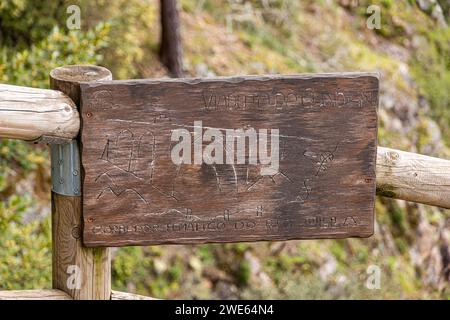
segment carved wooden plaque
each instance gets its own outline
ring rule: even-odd
[[[204,79],[114,81],[83,84],[81,88],[83,193],[84,243],[88,246],[111,246],[276,240],[322,238],[367,237],[373,233],[377,131],[378,79],[374,74],[342,74],[222,78]]]

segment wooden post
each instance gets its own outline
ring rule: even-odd
[[[62,290],[68,294],[74,299],[111,299],[111,260],[109,248],[87,248],[82,245],[81,233],[82,227],[81,195],[71,195],[59,194],[52,190],[52,218],[53,274],[53,288]],[[52,89],[59,90],[68,95],[79,108],[80,96],[80,82],[107,80],[111,80],[112,76],[110,71],[102,67],[92,66],[67,66],[52,70],[50,74],[50,82]],[[79,143],[74,143],[76,149]],[[58,165],[52,162],[52,166]]]
[[[161,36],[159,54],[162,64],[165,65],[168,70],[171,77],[179,78],[183,76],[183,64],[182,59],[183,55],[182,50],[182,43],[180,27],[180,20],[177,0],[160,0],[160,7],[161,31]]]

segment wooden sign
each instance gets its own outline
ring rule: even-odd
[[[83,193],[84,244],[88,246],[111,246],[276,240],[322,238],[367,237],[373,234],[378,91],[378,78],[372,74],[343,74],[220,78],[204,79],[114,81],[83,84],[81,88]]]

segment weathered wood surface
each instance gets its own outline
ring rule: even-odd
[[[196,79],[119,81],[83,84],[81,109],[82,123],[82,163],[85,173],[83,187],[84,244],[88,246],[112,246],[181,243],[225,242],[322,238],[366,237],[372,235],[375,188],[375,170],[377,126],[378,80],[373,74],[320,75],[223,78],[207,80]],[[177,129],[187,129],[186,139],[197,140],[208,132],[200,128],[214,129],[217,151],[208,153],[195,164],[175,164],[170,156],[179,139],[171,141],[171,134]],[[267,129],[267,141],[259,141],[259,152],[266,147],[270,149],[279,139],[279,168],[261,164],[260,153],[248,147],[250,138],[246,140],[245,164],[239,164],[230,150],[236,145],[225,145],[228,132],[245,138],[244,131],[224,131],[236,129],[251,130],[261,139]],[[186,152],[194,160],[202,147],[207,148],[209,137],[205,136],[198,152],[194,142],[191,152]],[[216,155],[226,164],[209,164]],[[256,152],[249,158],[249,150]]]
[[[63,291],[55,289],[36,289],[34,290],[10,290],[0,291],[0,300],[73,300],[68,294]]]
[[[31,88],[11,85],[0,84],[0,137],[5,138],[28,140],[35,140],[43,138],[50,139],[57,138],[70,139],[74,138],[78,135],[80,124],[80,117],[75,105],[71,99],[66,95],[59,91],[55,90]]]
[[[113,289],[111,296],[111,300],[157,300],[157,299],[150,297],[136,294],[124,292],[114,291]]]
[[[377,154],[377,194],[383,196],[432,205],[450,209],[450,161],[433,157],[392,149],[388,148],[378,147]]]
[[[87,248],[82,245],[82,225],[81,196],[66,196],[52,192],[52,212],[53,280],[53,288],[62,290],[67,293],[74,299],[79,300],[103,299],[108,300],[111,294],[111,254],[109,248]],[[106,68],[87,66],[69,66],[52,70],[50,76],[52,88],[62,91],[68,94],[75,103],[79,103],[80,81],[108,80],[112,78],[111,74]]]
[[[82,245],[81,236],[81,197],[75,197],[60,195],[52,192],[52,239],[53,253],[52,260],[53,288],[62,290],[68,293],[75,300],[108,299],[111,289],[111,257],[109,248],[87,248]]]
[[[73,102],[68,96],[57,90],[40,89],[0,84],[0,138],[9,138],[27,140],[36,140],[41,139],[48,141],[74,138],[78,135],[80,123],[79,114]],[[448,208],[450,199],[447,195],[450,194],[450,172],[448,160],[423,156],[419,154],[407,153],[407,161],[385,161],[388,148],[378,147],[377,178],[377,195],[396,198]],[[420,177],[412,176],[416,167],[415,160],[419,161],[421,173]],[[405,152],[391,149],[394,152],[401,156]],[[430,180],[424,183],[421,177],[425,177]],[[401,191],[393,192],[394,186]],[[389,174],[393,170],[395,174]]]
[[[55,289],[38,289],[34,290],[12,290],[0,291],[0,300],[73,300],[71,296],[61,290]],[[112,290],[110,300],[156,300],[155,298],[129,293],[116,291]]]

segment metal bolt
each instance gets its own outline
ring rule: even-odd
[[[73,173],[74,176],[77,176],[78,174],[78,170],[74,170]]]
[[[64,179],[62,178],[60,178],[59,181],[60,184],[64,184]]]
[[[81,231],[79,226],[74,226],[72,229],[71,233],[73,238],[78,239],[81,237]]]

